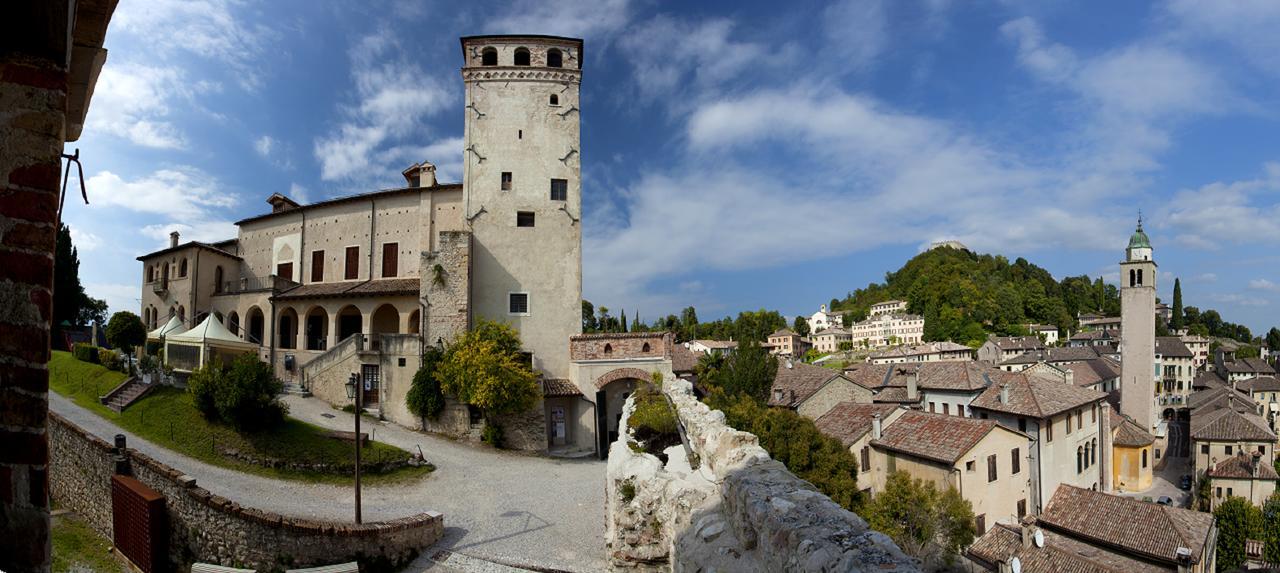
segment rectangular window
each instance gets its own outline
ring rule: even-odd
[[[1097,424],[1097,406],[1096,404],[1091,407],[1091,423]]]
[[[293,280],[292,263],[281,263],[277,265],[276,276],[289,280]]]
[[[1216,497],[1221,498],[1222,496],[1222,488],[1217,486],[1216,491]]]
[[[398,243],[384,243],[382,255],[382,277],[386,278],[391,277],[396,277],[398,274]]]
[[[1077,419],[1077,428],[1078,430],[1083,428],[1083,411],[1078,409],[1076,413]]]
[[[1210,453],[1210,446],[1207,444],[1202,444],[1200,450],[1201,448],[1201,453],[1207,455]]]
[[[985,521],[985,514],[976,516],[975,521],[976,535],[979,536],[984,535],[986,530]]]
[[[517,227],[535,227],[535,215],[533,212],[521,211],[517,213]]]
[[[976,462],[973,460],[967,460],[966,463],[966,471],[971,472],[975,471],[976,467]]]
[[[1025,418],[1020,417],[1018,420],[1018,427],[1019,431],[1024,432],[1027,430],[1027,422]]]
[[[351,246],[345,248],[345,265],[344,278],[348,280],[357,279],[359,275],[359,246]]]
[[[1045,429],[1046,437],[1046,441],[1053,441],[1053,422],[1052,418],[1046,419]]]
[[[529,297],[528,293],[509,293],[509,314],[518,315],[525,315],[529,314]]]
[[[994,482],[997,478],[997,456],[993,454],[987,457],[988,482]]]
[[[323,282],[324,272],[324,253],[323,249],[318,251],[313,251],[311,265],[311,281],[314,283],[319,282]]]
[[[1072,417],[1072,412],[1067,412],[1065,420],[1065,425],[1066,433],[1069,434],[1072,432],[1072,423],[1071,425]]]
[[[1227,486],[1226,491],[1226,495],[1228,498],[1233,496],[1233,488]]]
[[[511,172],[501,172],[501,190],[508,191],[512,189],[513,178]]]
[[[1020,499],[1017,504],[1017,515],[1019,519],[1023,518],[1026,514],[1026,499]]]
[[[936,403],[930,401],[929,406],[929,412],[932,413],[936,413]]]
[[[1232,455],[1232,446],[1228,445],[1224,447],[1225,453],[1228,457]]]
[[[567,180],[563,179],[550,179],[550,199],[553,201],[567,201]]]
[[[869,446],[864,446],[861,451],[861,471],[866,472],[870,471],[870,467]]]
[[[1020,473],[1020,448],[1014,448],[1011,452],[1011,474],[1015,475]]]

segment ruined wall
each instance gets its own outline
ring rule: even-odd
[[[133,477],[165,496],[170,528],[169,559],[176,563],[204,562],[254,568],[261,571],[276,571],[291,567],[315,566],[357,560],[366,566],[374,562],[402,566],[443,535],[443,514],[430,512],[400,519],[359,525],[294,518],[242,506],[198,487],[193,479],[179,471],[134,450],[129,450]],[[50,479],[53,497],[83,516],[92,528],[110,539],[112,535],[110,479],[113,472],[112,446],[54,414],[50,414]]]
[[[624,503],[624,484],[636,466],[634,457],[626,455],[625,432],[611,450],[607,480],[609,542],[614,567],[640,561],[654,544],[670,543],[669,563],[656,565],[662,570],[691,571],[714,569],[750,571],[917,571],[920,567],[883,534],[870,530],[863,519],[837,505],[807,482],[796,477],[760,447],[754,435],[728,427],[721,412],[714,411],[694,398],[690,382],[668,377],[663,387],[684,427],[698,466],[696,473],[715,485],[715,494],[700,506],[688,508],[688,525],[669,531],[658,528],[666,538],[656,542],[634,535],[635,545],[629,544],[625,532],[630,520],[634,520],[635,501],[651,494],[638,487],[630,502]],[[680,488],[657,481],[667,508],[657,507],[648,511],[658,516],[680,505]],[[642,487],[644,482],[631,482]]]
[[[439,234],[437,250],[422,253],[420,284],[420,298],[425,301],[425,313],[423,329],[425,345],[446,346],[458,335],[467,331],[470,325],[471,253],[471,233],[463,231],[443,231]]]

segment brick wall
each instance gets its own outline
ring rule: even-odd
[[[471,233],[463,231],[441,231],[436,251],[423,252],[420,266],[420,296],[426,303],[423,330],[425,344],[435,345],[442,341],[446,344],[459,334],[468,330],[470,323]]]
[[[49,327],[52,308],[53,257],[68,84],[66,43],[69,36],[67,2],[17,2],[0,8],[0,20],[24,22],[22,31],[6,29],[0,41],[0,298],[0,571],[38,571],[49,569],[49,529],[46,420],[48,379]]]
[[[400,519],[359,525],[288,517],[243,506],[213,494],[193,483],[184,483],[184,473],[134,450],[129,451],[134,478],[165,496],[170,528],[168,556],[171,563],[184,564],[196,561],[247,567],[268,571],[360,560],[365,567],[374,561],[401,567],[443,535],[443,515],[434,511]],[[51,451],[50,478],[54,498],[83,516],[92,528],[107,537],[112,538],[111,479],[113,467],[111,445],[54,414],[50,415],[49,433]]]
[[[570,355],[572,361],[638,358],[653,358],[670,359],[670,347],[675,343],[671,333],[658,332],[656,333],[603,333],[578,335],[570,338]],[[644,348],[647,344],[649,348],[646,352]]]

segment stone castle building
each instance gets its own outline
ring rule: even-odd
[[[331,402],[347,402],[342,384],[352,371],[361,373],[366,383],[365,401],[396,422],[415,427],[420,424],[403,403],[424,348],[444,345],[480,318],[512,324],[519,332],[530,362],[547,390],[543,410],[531,414],[519,430],[507,429],[517,448],[543,449],[555,441],[571,446],[572,427],[582,420],[585,444],[593,444],[591,416],[577,411],[582,395],[570,386],[570,337],[580,333],[581,257],[580,85],[583,42],[578,39],[531,35],[461,37],[465,96],[464,166],[462,183],[439,183],[432,163],[413,164],[403,172],[404,186],[302,205],[278,193],[269,197],[270,212],[240,220],[237,237],[216,243],[180,242],[176,232],[167,248],[143,256],[142,316],[150,329],[176,315],[189,329],[210,313],[237,336],[260,345],[260,354],[286,383],[306,388]],[[476,412],[452,404],[436,429],[460,435],[475,430]]]
[[[1145,430],[1153,430],[1158,422],[1155,399],[1155,320],[1157,266],[1153,258],[1153,249],[1139,219],[1137,227],[1128,244],[1125,260],[1120,263],[1121,293],[1121,327],[1123,338],[1120,344],[1121,362],[1121,412],[1131,418]]]

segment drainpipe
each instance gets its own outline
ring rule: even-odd
[[[370,242],[368,260],[368,265],[369,271],[368,276],[368,280],[373,280],[374,276],[374,269],[373,264],[374,260],[375,232],[375,220],[376,210],[375,212],[376,202],[371,197],[370,202],[371,206],[370,217]],[[372,332],[371,325],[370,326],[370,332]],[[371,316],[370,322],[373,321]]]
[[[274,297],[274,293],[269,299],[271,312],[270,327],[270,331],[264,334],[270,342],[269,346],[270,350],[270,361],[274,373],[276,366],[276,344],[275,340],[276,330],[276,311]]]
[[[192,310],[192,317],[193,323],[197,313],[197,308],[196,303],[197,299],[199,272],[199,261],[201,249],[197,247],[195,254],[195,262],[191,278],[190,307]]]

